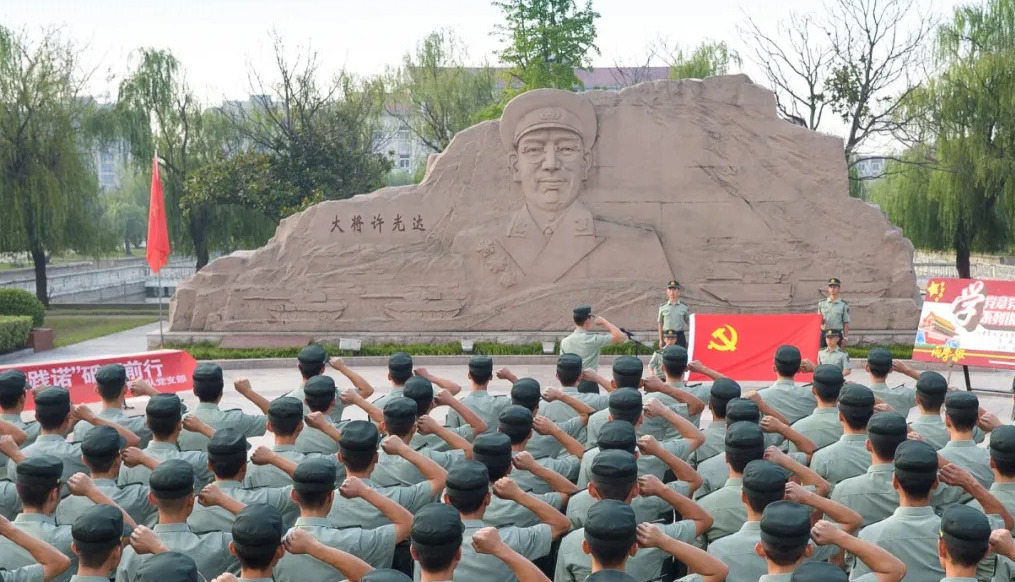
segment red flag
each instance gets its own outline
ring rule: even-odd
[[[781,345],[794,345],[800,350],[802,357],[816,362],[819,343],[821,317],[817,314],[729,315],[695,314],[692,318],[692,334],[689,340],[692,358],[700,361],[705,365],[737,381],[775,381],[773,368],[775,351]],[[690,379],[701,380],[704,376],[692,375]],[[797,379],[802,380],[810,375],[799,375]]]
[[[170,248],[163,195],[159,171],[157,152],[153,159],[153,168],[148,225],[146,259],[153,272],[158,273],[161,268],[167,264],[170,252]]]

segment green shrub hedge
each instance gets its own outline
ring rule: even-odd
[[[29,316],[32,320],[33,327],[42,327],[45,316],[45,308],[41,301],[32,294],[22,289],[12,288],[0,288],[0,316]]]
[[[0,354],[14,351],[22,349],[27,345],[28,339],[33,326],[32,318],[28,316],[0,316]]]

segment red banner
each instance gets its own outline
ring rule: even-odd
[[[820,336],[821,316],[816,314],[728,315],[692,314],[691,326],[692,332],[688,342],[691,349],[689,355],[692,360],[700,360],[704,365],[738,381],[775,381],[776,375],[773,369],[775,350],[782,345],[794,345],[800,350],[802,357],[816,362]],[[708,380],[704,376],[692,374],[690,380]],[[809,381],[810,375],[801,374],[796,377],[803,381]]]
[[[965,279],[931,279],[928,284],[914,345],[913,360],[1006,369],[1015,369],[1015,282]]]
[[[100,401],[95,389],[95,373],[103,365],[117,363],[124,365],[129,380],[144,379],[161,392],[176,392],[192,389],[191,378],[197,363],[191,355],[181,350],[162,350],[142,353],[85,360],[63,361],[24,365],[0,366],[0,371],[15,369],[23,371],[32,387],[49,386],[62,386],[68,389],[73,403],[78,404]],[[26,410],[34,410],[34,403],[30,398],[26,405]]]

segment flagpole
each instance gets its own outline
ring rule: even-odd
[[[160,331],[160,348],[164,347],[163,325],[162,308],[162,297],[163,289],[161,283],[161,268],[157,274],[158,296],[158,307]]]

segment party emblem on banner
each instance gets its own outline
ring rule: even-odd
[[[730,325],[726,324],[714,330],[711,335],[712,339],[707,346],[709,350],[715,350],[723,352],[735,351],[737,346],[738,336],[736,329]]]

